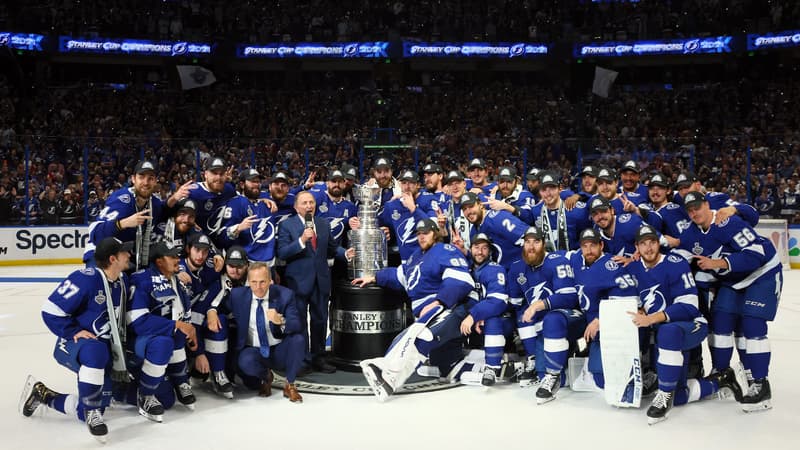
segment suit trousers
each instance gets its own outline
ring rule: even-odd
[[[285,337],[279,344],[271,346],[269,358],[264,358],[257,347],[247,346],[240,351],[238,357],[238,367],[241,374],[250,378],[255,378],[266,382],[269,369],[284,371],[288,383],[294,383],[298,373],[303,365],[306,345],[304,336],[300,334],[292,334]]]

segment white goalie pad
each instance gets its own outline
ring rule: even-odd
[[[641,361],[639,347],[638,327],[632,323],[631,317],[627,312],[636,312],[638,307],[638,297],[619,297],[611,299],[600,301],[600,343],[605,384],[604,393],[606,402],[612,406],[638,408],[641,402],[642,386]]]

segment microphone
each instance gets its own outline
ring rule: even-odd
[[[313,222],[313,217],[311,213],[309,212],[307,213],[306,213],[304,218],[305,222],[305,228],[312,228],[314,227]]]

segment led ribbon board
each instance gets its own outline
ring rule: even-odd
[[[683,39],[608,42],[596,44],[577,44],[574,50],[575,58],[596,57],[612,57],[660,55],[706,54],[727,53],[731,52],[730,44],[733,36],[720,36],[716,37]]]
[[[437,42],[433,43],[403,41],[403,55],[407,58],[521,58],[543,56],[547,55],[549,51],[549,46],[545,44],[531,43],[482,43],[478,42],[462,43]]]
[[[43,51],[41,44],[45,36],[43,35],[27,33],[22,33],[0,32],[0,47],[6,47],[19,50],[38,51]]]
[[[747,49],[751,51],[778,48],[785,48],[800,47],[800,31],[795,30],[766,34],[747,34]]]
[[[211,55],[213,45],[206,43],[143,40],[133,39],[106,39],[102,38],[90,39],[79,39],[61,35],[59,39],[59,52],[66,53],[84,53],[149,56],[165,56],[169,57],[180,56],[196,56]]]
[[[303,43],[299,44],[273,43],[261,45],[237,45],[236,53],[239,58],[299,58],[308,59],[313,58],[317,59],[324,58],[342,59],[353,58],[388,58],[387,50],[389,42],[372,42],[328,43]]]

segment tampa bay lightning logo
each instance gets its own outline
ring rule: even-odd
[[[584,285],[580,284],[576,284],[578,298],[580,307],[582,311],[589,311],[591,306],[591,301],[584,291]]]
[[[609,260],[605,262],[605,268],[609,271],[616,271],[619,267],[618,263],[612,260]]]
[[[211,234],[215,234],[222,229],[223,225],[223,221],[229,213],[225,212],[230,210],[228,207],[222,206],[213,212],[208,218],[206,227],[210,235]]]
[[[684,53],[692,53],[697,51],[700,47],[700,41],[697,39],[687,41],[684,45]]]
[[[643,308],[647,314],[663,311],[666,307],[666,301],[662,292],[659,290],[660,284],[657,284],[645,290],[640,293],[640,299]]]
[[[172,55],[181,55],[186,53],[188,47],[186,42],[179,42],[172,45]]]
[[[128,194],[123,194],[118,197],[119,201],[125,204],[127,204],[131,202],[131,196]]]
[[[107,311],[103,311],[92,323],[92,331],[97,337],[101,337],[107,335],[111,331],[111,326],[108,319],[108,315]]]
[[[330,224],[332,237],[335,239],[339,239],[343,234],[345,227],[344,218],[330,218]]]
[[[4,33],[0,34],[0,45],[4,46],[8,44],[9,38],[9,34],[7,33]]]
[[[674,263],[679,263],[685,260],[682,259],[682,258],[676,255],[669,255],[667,258],[668,261]]]
[[[691,225],[691,221],[689,220],[684,219],[677,222],[676,225],[680,233],[690,228]]]
[[[420,265],[415,265],[407,276],[407,291],[412,291],[418,284],[420,280],[421,276],[421,270]]]
[[[358,45],[356,44],[349,44],[344,47],[344,55],[349,57],[356,56],[357,56],[358,52]]]
[[[622,214],[624,215],[620,215],[619,220],[618,218],[619,223],[626,223],[630,221],[632,217],[631,214]]]
[[[525,48],[525,44],[516,44],[512,46],[511,47],[509,51],[509,56],[511,57],[515,57],[524,55]]]
[[[532,303],[538,300],[543,300],[548,298],[554,293],[550,288],[546,287],[546,280],[529,288],[525,292],[525,298],[531,303]]]
[[[250,228],[253,243],[260,244],[266,244],[274,241],[275,233],[275,228],[269,218],[262,218],[258,223]]]
[[[402,245],[409,245],[415,243],[417,238],[415,232],[415,221],[413,217],[411,217],[400,223],[397,229],[398,231],[398,239]]]

